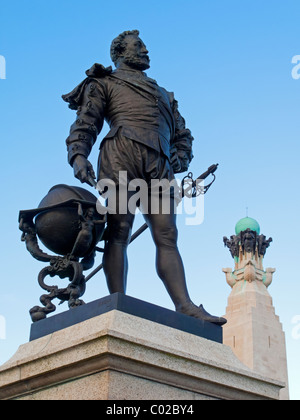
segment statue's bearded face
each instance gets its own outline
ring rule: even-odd
[[[122,61],[127,65],[135,69],[143,71],[150,68],[150,59],[148,55],[148,51],[145,45],[141,39],[137,36],[133,35],[128,35],[125,40],[126,47],[122,55]]]

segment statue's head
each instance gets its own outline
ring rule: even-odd
[[[113,41],[111,45],[111,58],[117,68],[123,63],[132,68],[143,71],[150,67],[150,60],[148,55],[148,51],[145,45],[139,36],[139,30],[135,30],[131,31],[126,31],[121,34],[116,38]]]

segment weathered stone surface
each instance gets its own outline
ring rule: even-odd
[[[14,356],[0,368],[0,399],[70,400],[87,399],[121,399],[161,400],[198,399],[278,399],[280,390],[283,384],[265,378],[252,372],[239,362],[229,347],[215,342],[115,310],[22,345]]]

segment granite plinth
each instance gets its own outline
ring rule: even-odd
[[[116,293],[103,298],[75,308],[32,324],[30,335],[30,341],[34,340],[79,323],[113,310],[117,310],[147,320],[186,332],[217,342],[222,343],[222,327],[217,325],[188,316],[176,312],[120,293]]]
[[[277,400],[284,384],[258,375],[246,367],[238,360],[229,347],[211,340],[116,310],[112,310],[24,344],[10,360],[0,368],[0,400],[176,400]]]

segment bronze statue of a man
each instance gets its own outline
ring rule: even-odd
[[[69,163],[73,167],[75,176],[83,183],[96,178],[92,165],[87,159],[101,129],[105,120],[111,129],[100,144],[97,180],[110,179],[118,186],[120,172],[126,171],[128,183],[135,179],[144,179],[150,187],[151,180],[155,179],[172,181],[175,173],[186,171],[193,157],[192,150],[193,137],[185,125],[185,121],[178,111],[178,105],[173,94],[160,87],[155,80],[149,78],[144,71],[151,67],[147,48],[139,36],[139,32],[135,30],[122,33],[111,44],[111,56],[116,68],[115,70],[96,64],[87,72],[87,78],[69,94],[63,96],[64,100],[69,103],[70,109],[77,109],[77,119],[71,127],[67,141]],[[161,211],[155,214],[150,211],[142,213],[150,229],[157,250],[156,259],[157,273],[162,280],[175,306],[176,311],[220,325],[226,323],[225,319],[213,316],[206,312],[202,305],[196,306],[190,299],[187,288],[183,264],[177,246],[177,233],[175,207],[175,196],[170,194],[171,211],[167,214]],[[103,259],[103,265],[110,293],[125,293],[128,267],[127,254],[134,218],[132,212],[122,212],[117,209],[116,214],[108,214],[105,248]],[[131,195],[128,191],[128,201]]]

